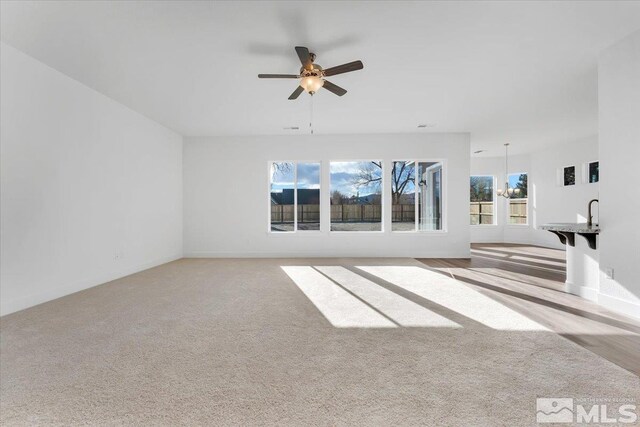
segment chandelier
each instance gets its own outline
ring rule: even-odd
[[[508,160],[508,149],[509,143],[505,143],[505,175],[506,179],[504,189],[497,189],[497,195],[509,199],[520,194],[520,188],[513,188],[509,186]]]

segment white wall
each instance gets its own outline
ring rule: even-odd
[[[1,274],[0,278],[1,314],[5,314],[83,289],[180,257],[182,252],[182,137],[3,43],[1,47]]]
[[[339,135],[191,138],[185,140],[184,150],[185,256],[241,256],[258,257],[281,256],[314,256],[469,257],[468,187],[469,167],[469,134],[445,134],[429,133],[421,135]],[[268,162],[274,160],[321,160],[323,165],[322,182],[323,221],[327,230],[329,207],[329,180],[328,165],[330,160],[362,160],[381,159],[388,165],[393,160],[426,159],[446,159],[445,169],[446,181],[445,197],[448,232],[436,234],[360,233],[336,233],[324,232],[319,234],[275,235],[268,233],[269,187]],[[390,229],[390,192],[385,193],[385,231]]]
[[[614,269],[614,279],[606,279],[601,273],[599,303],[640,317],[640,191],[637,185],[638,163],[640,159],[640,30],[627,38],[604,51],[599,60],[599,128],[601,171],[601,204],[600,211],[602,232],[600,236],[600,270],[609,267]]]
[[[582,171],[583,165],[589,162],[598,160],[598,139],[596,135],[578,140],[556,145],[530,154],[509,157],[509,173],[527,172],[529,189],[529,226],[507,225],[507,199],[498,198],[498,226],[471,226],[471,242],[497,242],[534,244],[548,247],[563,248],[557,237],[547,231],[537,230],[538,225],[551,222],[586,222],[588,201],[598,197],[599,183],[591,184],[583,182]],[[473,175],[495,175],[498,179],[498,188],[504,187],[505,175],[504,155],[500,157],[475,157],[471,159],[471,171]],[[566,166],[576,166],[576,185],[563,187],[558,179],[558,174]],[[594,221],[598,220],[598,205],[594,203]]]
[[[555,222],[587,222],[588,202],[592,199],[597,199],[599,194],[599,183],[589,183],[583,181],[583,165],[598,160],[598,137],[594,135],[579,140],[557,145],[531,154],[531,165],[533,177],[531,190],[534,197],[532,204],[534,229],[532,231],[532,243],[544,246],[558,247],[562,248],[558,238],[550,232],[536,229],[539,225]],[[576,185],[564,187],[557,174],[562,174],[564,166],[576,166]],[[598,204],[593,204],[594,222],[598,223]]]

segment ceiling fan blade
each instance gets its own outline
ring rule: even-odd
[[[284,74],[260,74],[259,73],[258,78],[299,78],[299,76],[298,75]]]
[[[290,95],[288,99],[290,100],[294,100],[298,98],[299,95],[303,92],[304,92],[304,88],[302,86],[298,86],[294,92]]]
[[[301,63],[305,69],[312,69],[312,63],[310,54],[308,48],[300,46],[296,46],[298,47],[295,47],[296,52],[301,62]]]
[[[324,79],[324,83],[322,87],[339,96],[342,96],[348,92],[344,89]]]
[[[324,76],[331,76],[358,70],[363,69],[363,63],[359,60],[333,67],[324,70]]]

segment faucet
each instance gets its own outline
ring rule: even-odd
[[[590,227],[593,225],[593,218],[592,209],[592,205],[594,202],[598,202],[599,204],[599,200],[597,199],[591,199],[588,205],[588,217],[587,226]]]

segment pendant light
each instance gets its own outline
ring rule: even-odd
[[[509,199],[519,195],[521,189],[517,188],[513,188],[509,186],[508,158],[508,151],[509,143],[505,143],[505,175],[506,179],[505,182],[504,189],[497,189],[497,195]]]

